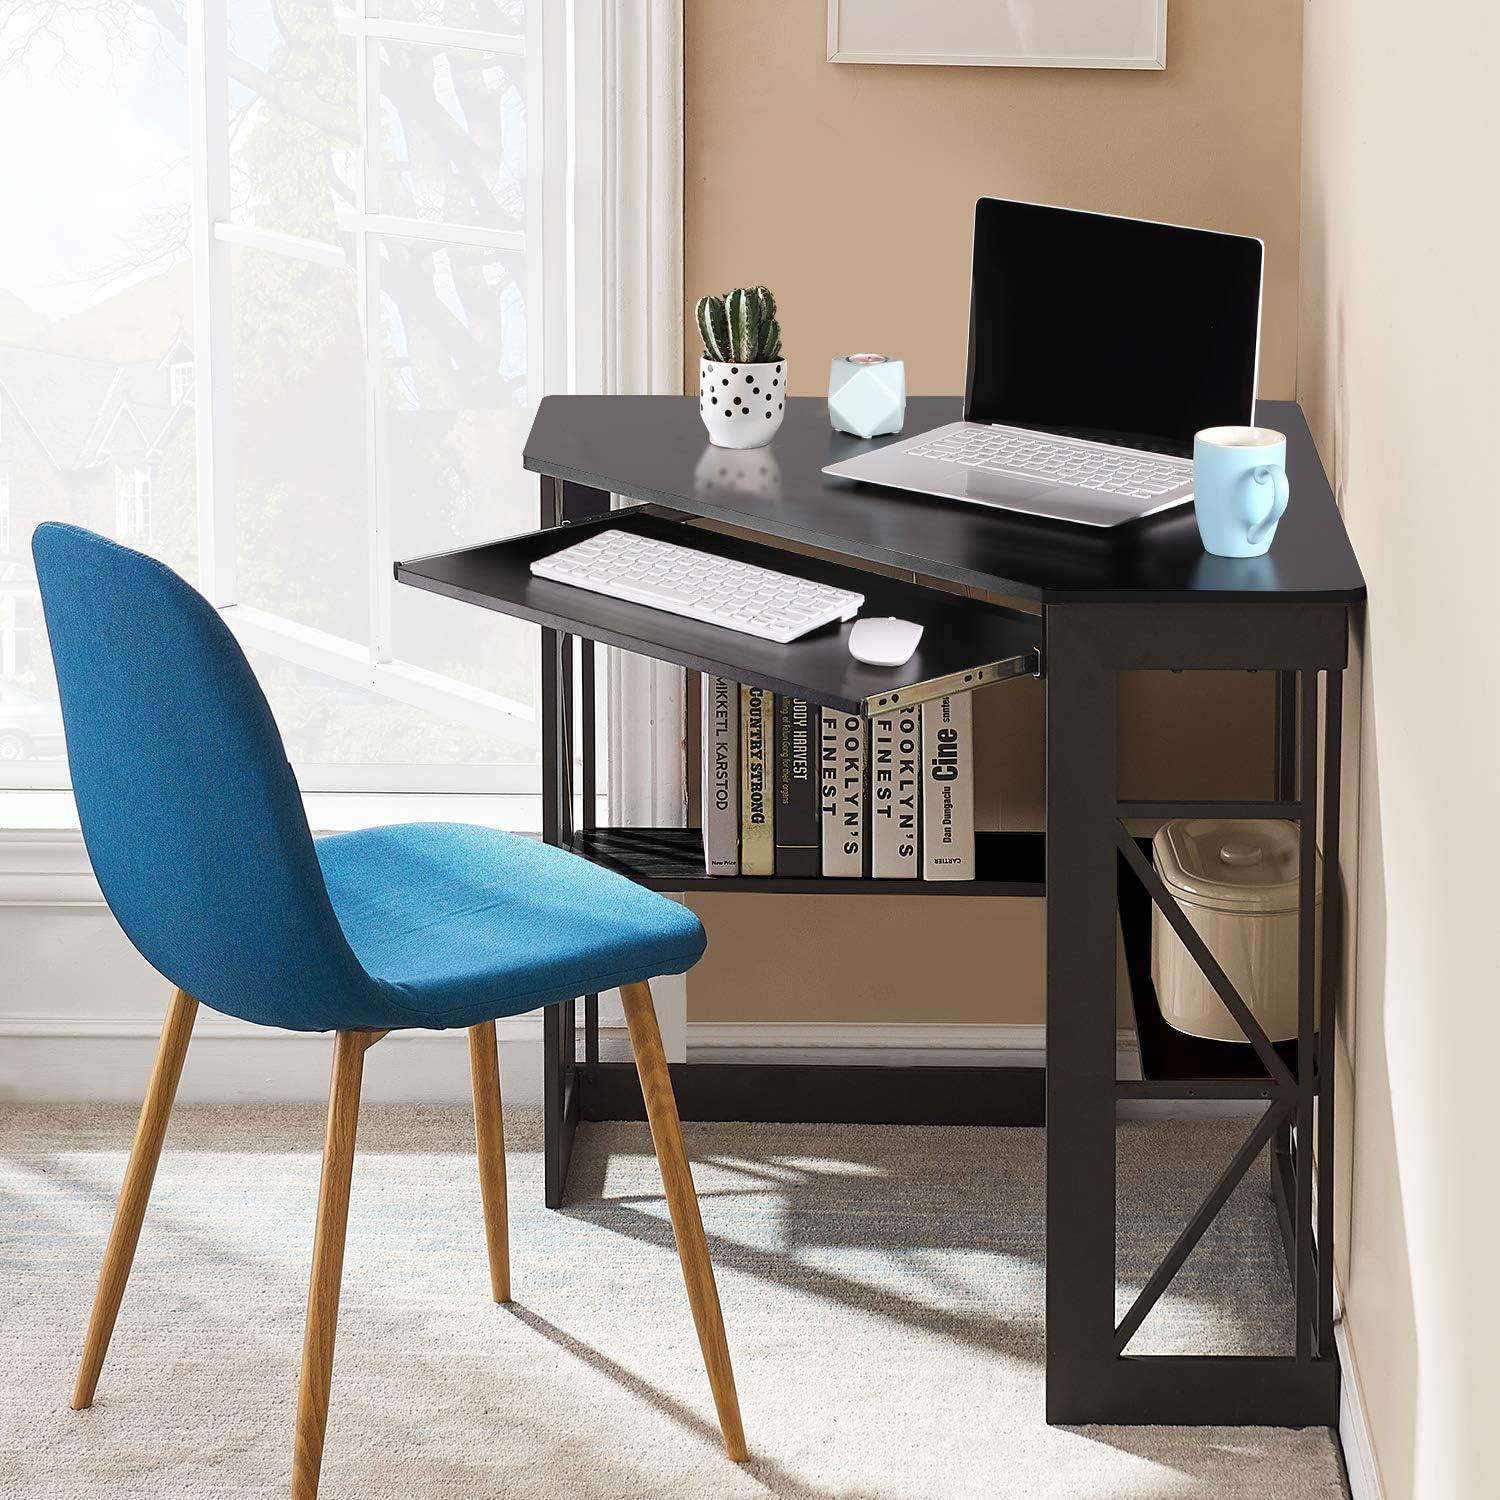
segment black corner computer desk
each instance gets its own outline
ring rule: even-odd
[[[1286,432],[1292,501],[1266,557],[1234,561],[1204,554],[1189,507],[1105,533],[831,480],[820,470],[865,445],[830,429],[823,400],[795,397],[771,447],[740,453],[709,447],[692,397],[547,397],[525,447],[525,467],[542,476],[539,532],[396,565],[400,581],[541,625],[543,836],[657,890],[1046,897],[1046,1069],[679,1064],[672,1069],[684,1118],[1047,1126],[1046,1411],[1049,1422],[1331,1425],[1337,1421],[1339,1373],[1332,1332],[1333,1026],[1318,1024],[1316,995],[1337,996],[1341,953],[1338,865],[1341,691],[1350,609],[1366,596],[1362,576],[1302,413],[1294,403],[1261,402],[1258,420]],[[1046,833],[981,833],[973,882],[706,877],[696,829],[596,827],[592,794],[574,820],[575,743],[584,787],[596,786],[595,642],[865,715],[1025,674],[1045,679]],[[917,654],[901,669],[860,666],[845,651],[846,625],[781,645],[532,577],[529,562],[602,526],[635,529],[865,592],[865,613],[912,618],[927,627]],[[1156,874],[1128,820],[1200,816],[1291,818],[1300,828],[1299,1036],[1272,1044]],[[1233,801],[1125,801],[1116,783],[1118,674],[1136,670],[1274,672],[1276,713],[1267,728],[1268,798]],[[1130,1355],[1128,1342],[1244,1174],[1266,1149],[1294,1298],[1295,1347],[1281,1356]],[[1240,1152],[1184,1229],[1123,1320],[1116,1319],[1116,1104],[1123,1099],[1267,1101]],[[633,1069],[599,1058],[597,997],[583,997],[582,1053],[574,1004],[545,1011],[546,1193],[560,1206],[576,1122],[642,1116]],[[1164,1025],[1151,990],[1149,952],[1152,905],[1166,916],[1244,1031],[1250,1045],[1194,1041]],[[1122,933],[1140,1043],[1141,1078],[1117,1077],[1117,928]],[[908,433],[955,419],[957,399],[916,397],[907,404]],[[1319,935],[1314,922],[1317,844],[1328,876]],[[949,584],[1015,601],[1002,607]],[[582,706],[574,713],[574,640]],[[612,510],[611,495],[642,503]]]

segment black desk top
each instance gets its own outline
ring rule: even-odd
[[[1356,603],[1365,597],[1364,581],[1303,415],[1293,402],[1259,402],[1258,420],[1286,433],[1292,498],[1269,554],[1257,559],[1222,559],[1204,553],[1190,506],[1106,532],[830,479],[821,467],[892,439],[859,440],[831,431],[823,398],[790,398],[783,427],[768,448],[739,453],[709,445],[692,396],[553,396],[542,400],[525,448],[527,469],[807,544],[1016,597],[1044,602],[1209,602]],[[906,435],[960,418],[962,402],[956,397],[909,398]]]

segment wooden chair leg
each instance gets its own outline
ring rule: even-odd
[[[681,1266],[727,1454],[735,1462],[745,1462],[748,1456],[720,1305],[695,1190],[685,1150],[676,1103],[649,986],[644,982],[621,987],[624,1010],[642,1088],[648,1118],[674,1230]]]
[[[493,1299],[502,1304],[511,1302],[506,1169],[496,1027],[493,1021],[469,1027],[469,1045],[478,1166]]]
[[[178,988],[169,1004],[149,1085],[141,1111],[104,1258],[71,1404],[74,1410],[91,1406],[130,1272],[192,1030],[198,1002]]]
[[[386,1033],[345,1031],[336,1034],[299,1389],[293,1468],[292,1500],[315,1500],[318,1489],[327,1418],[363,1066],[364,1053]]]

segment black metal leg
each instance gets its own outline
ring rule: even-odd
[[[1296,797],[1298,723],[1297,672],[1281,670],[1275,673],[1276,695],[1274,718],[1275,751],[1274,794],[1278,799],[1289,800]]]
[[[1295,1218],[1297,1254],[1295,1281],[1296,1323],[1295,1349],[1298,1359],[1310,1358],[1316,1313],[1316,1252],[1313,1242],[1313,1153],[1311,1149],[1316,1073],[1315,1045],[1316,921],[1315,892],[1318,787],[1317,768],[1317,672],[1301,672],[1298,722],[1300,761],[1297,789],[1299,808],[1298,1032],[1297,1071],[1297,1200]]]
[[[1331,1424],[1337,1418],[1338,1368],[1331,1344],[1331,1017],[1314,1031],[1314,831],[1322,819],[1324,850],[1337,860],[1337,729],[1329,730],[1329,759],[1321,787],[1317,775],[1317,671],[1329,667],[1326,712],[1336,718],[1345,626],[1341,611],[1249,615],[1226,605],[1206,610],[1080,605],[1052,607],[1045,612],[1048,727],[1047,753],[1048,1039],[1047,1417],[1050,1422]],[[1273,815],[1298,818],[1304,830],[1299,948],[1299,1045],[1294,1068],[1278,1057],[1121,823],[1149,804],[1121,802],[1116,785],[1116,691],[1119,671],[1177,669],[1278,669],[1277,797],[1268,803],[1149,803],[1155,817]],[[1254,1087],[1269,1107],[1118,1327],[1114,1323],[1116,1210],[1115,1100],[1141,1091],[1114,1079],[1116,860],[1162,909],[1256,1046],[1267,1073]],[[1296,1302],[1296,1350],[1291,1357],[1130,1355],[1125,1348],[1198,1239],[1269,1141]],[[1330,875],[1323,919],[1323,984],[1332,995],[1337,951],[1336,890]],[[1153,1097],[1237,1096],[1229,1081],[1194,1079],[1152,1085]],[[1319,1140],[1316,1167],[1311,1150],[1315,1102]],[[1313,1174],[1317,1170],[1317,1243],[1314,1236]]]
[[[542,838],[555,845],[569,845],[573,836],[573,639],[547,628],[541,631]],[[573,1138],[579,1116],[582,1083],[576,1059],[576,1001],[570,1000],[547,1008],[543,1015],[544,1148],[545,1202],[550,1209],[562,1207]],[[544,476],[541,481],[540,518],[543,528],[609,510],[609,494]],[[594,713],[589,700],[583,716],[585,731],[585,819],[593,818],[588,790],[593,766],[592,738]],[[586,701],[593,677],[592,644],[585,658]],[[597,1011],[592,1028],[597,1036]]]
[[[1109,1394],[1099,1377],[1114,1363],[1115,1200],[1115,910],[1116,906],[1115,799],[1116,682],[1091,641],[1090,614],[1086,608],[1056,607],[1046,611],[1044,645],[1047,668],[1047,1162],[1046,1409],[1049,1422],[1091,1421]]]
[[[567,782],[566,768],[567,742],[563,636],[552,629],[541,630],[541,689],[539,710],[541,718],[542,838],[556,846],[565,842]],[[569,1126],[569,1074],[563,1049],[564,1006],[552,1005],[543,1012],[544,1186],[546,1206],[555,1209],[562,1206],[572,1132]],[[563,517],[562,484],[546,476],[541,480],[541,523],[545,528],[560,524]]]
[[[582,829],[592,831],[596,825],[597,783],[597,749],[595,643],[586,639],[580,642],[580,696],[581,778],[582,788],[581,813]],[[585,1063],[596,1064],[599,1060],[599,1014],[597,993],[584,996]]]
[[[1275,674],[1276,692],[1274,709],[1273,794],[1278,800],[1291,801],[1297,798],[1297,763],[1298,673],[1280,669]],[[1293,1214],[1295,1186],[1293,1139],[1296,1119],[1287,1116],[1276,1129],[1270,1163],[1273,1194],[1284,1243],[1289,1279],[1295,1284],[1297,1260]]]
[[[561,712],[558,753],[560,784],[559,806],[561,843],[570,847],[575,833],[575,757],[574,734],[575,712],[573,659],[575,641],[570,634],[560,636],[559,689]],[[560,1004],[561,1048],[561,1064],[565,1077],[577,1089],[577,999],[570,999]],[[566,1176],[566,1151],[563,1169]]]
[[[1316,1351],[1321,1356],[1334,1357],[1334,1123],[1336,1069],[1334,1047],[1342,969],[1342,917],[1340,871],[1342,672],[1332,669],[1325,674],[1324,705],[1324,772],[1322,790],[1322,844],[1324,883],[1322,918],[1321,1007],[1318,1023],[1317,1149],[1318,1165],[1317,1234],[1318,1258],[1318,1299]]]

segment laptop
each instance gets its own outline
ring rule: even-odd
[[[1114,527],[1192,500],[1192,435],[1206,426],[1254,423],[1264,245],[1252,237],[986,197],[976,205],[968,359],[963,421],[905,438],[824,468],[827,475],[1097,527]]]

